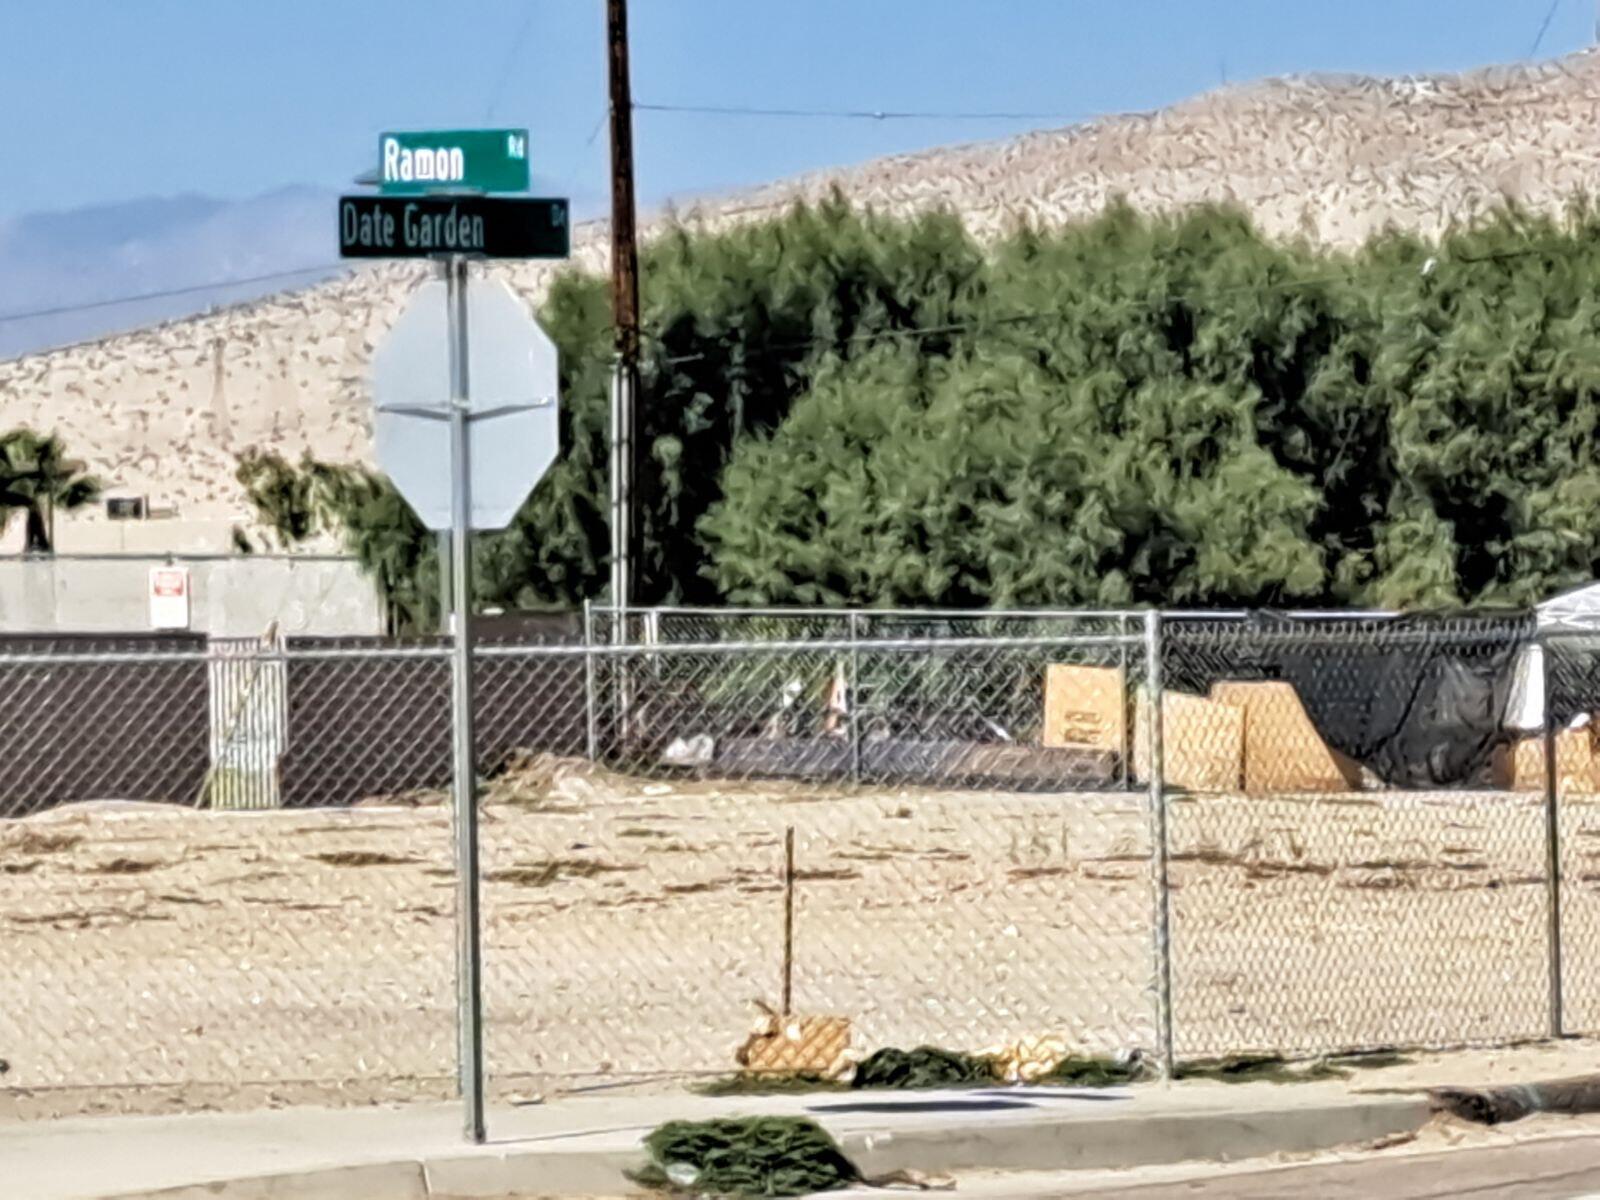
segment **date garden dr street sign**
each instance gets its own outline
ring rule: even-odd
[[[378,184],[382,193],[392,195],[413,195],[445,189],[465,189],[483,192],[526,192],[529,187],[528,134],[527,129],[477,129],[471,130],[386,132],[380,135]]]
[[[566,258],[570,250],[568,203],[565,199],[470,196],[423,196],[413,197],[341,196],[339,203],[339,241],[341,258],[410,258],[461,255],[495,258]]]

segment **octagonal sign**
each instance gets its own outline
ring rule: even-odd
[[[471,527],[478,530],[505,529],[554,460],[559,449],[557,348],[505,282],[468,277],[467,282],[468,429]],[[374,356],[371,379],[374,402],[374,440],[378,463],[429,530],[448,530],[451,526],[450,388],[447,293],[444,280],[431,280],[420,286]]]

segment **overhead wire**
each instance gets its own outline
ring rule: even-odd
[[[1026,312],[995,315],[935,325],[864,331],[839,339],[836,344],[850,345],[881,340],[912,340],[999,326],[1066,320],[1068,315],[1058,310],[1033,310]],[[1209,292],[1208,297],[1286,290],[1342,281],[1349,276],[1341,272],[1258,284],[1244,284]],[[745,354],[747,358],[799,351],[827,343],[825,339],[773,344]],[[713,358],[709,351],[654,359],[655,365],[672,366]],[[660,344],[664,341],[659,334],[645,331],[644,336]]]
[[[1057,120],[1086,121],[1120,114],[1059,111],[955,111],[784,107],[634,102],[633,110],[669,114],[816,119],[852,119],[882,121],[913,120]],[[339,261],[171,288],[27,310],[0,312],[0,324],[97,310],[335,271],[350,265]],[[491,89],[485,119],[492,119],[513,65],[530,30],[533,17],[531,6],[510,43],[500,72]],[[1530,58],[1538,52],[1563,0],[1551,0],[1530,50]],[[592,146],[605,122],[604,110],[585,143]],[[759,204],[717,215],[763,210],[773,206]],[[989,320],[1037,319],[1055,314],[1044,313]],[[872,336],[905,335],[910,330],[878,332]],[[687,356],[662,362],[682,362],[705,356]],[[941,328],[927,333],[959,331],[955,328]]]
[[[1536,56],[1559,8],[1562,0],[1551,0],[1550,4],[1527,56],[1531,58]]]
[[[0,312],[0,324],[103,309],[230,288],[291,279],[313,274],[330,273],[351,268],[350,262],[338,260],[330,262],[253,275],[220,279],[197,284],[35,309]],[[862,337],[914,336],[963,331],[985,324],[1006,323],[1054,318],[1060,314],[1048,310],[917,329],[875,331]],[[1336,281],[1344,276],[1333,274],[1254,285],[1241,285],[1210,294],[1221,295],[1252,291],[1276,290]],[[1543,252],[1535,249],[1496,252],[1483,256],[1460,255],[1456,261],[1471,263],[1517,258]],[[665,364],[691,361],[708,356],[703,354],[656,361]],[[791,345],[767,347],[769,352],[804,348],[811,343],[796,343]],[[775,206],[752,204],[746,211],[761,211]],[[659,340],[659,336],[646,332],[645,336]]]
[[[0,312],[0,324],[101,309],[285,279],[348,268],[348,262],[335,262],[249,276],[215,280],[198,284],[120,296],[93,301],[26,310]],[[933,336],[942,333],[960,332],[983,325],[1004,324],[1054,318],[1061,314],[1046,310],[935,326],[879,331],[854,336],[851,340],[884,337]],[[767,347],[768,353],[807,348],[812,342],[798,342]],[[1261,286],[1267,288],[1307,285],[1325,280],[1305,279]],[[656,360],[663,364],[685,362],[709,356],[701,354]],[[646,332],[645,336],[659,341],[659,335]],[[1262,290],[1258,288],[1245,287],[1231,290]]]
[[[1096,118],[1104,114],[1077,112],[1016,111],[940,111],[794,108],[724,105],[670,104],[635,102],[633,106],[636,111],[676,114],[820,119],[858,119],[878,121],[917,120],[1067,120],[1076,121]]]
[[[301,267],[249,276],[224,279],[203,283],[103,299],[28,310],[0,312],[0,324],[109,308],[149,301],[184,296],[209,291],[288,279],[319,273],[332,272],[348,266],[348,263],[337,262]]]
[[[879,340],[914,339],[1000,326],[1068,319],[1060,310],[1041,309],[1031,311],[980,317],[963,321],[934,325],[863,331],[831,343],[826,339],[774,344],[746,354],[746,358],[798,351],[822,344],[849,345]],[[1289,290],[1342,282],[1349,278],[1349,272],[1343,270],[1295,278],[1237,285],[1209,290],[1206,299]],[[1468,265],[1511,260],[1543,254],[1539,247],[1480,255],[1455,255],[1450,261]],[[656,365],[669,366],[710,359],[713,355],[706,352],[655,359]],[[1420,267],[1422,278],[1430,277],[1441,262],[1437,257],[1428,257]],[[642,330],[641,335],[661,345],[664,340],[658,333]]]
[[[524,13],[522,21],[513,39],[503,60],[501,69],[491,89],[485,109],[484,124],[489,125],[493,120],[514,67],[531,28],[535,13],[534,6],[530,3]]]

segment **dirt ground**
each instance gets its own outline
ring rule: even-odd
[[[776,1005],[783,985],[783,830],[797,831],[793,996],[797,1012],[848,1015],[859,1049],[928,1043],[976,1052],[1028,1035],[1055,1034],[1089,1051],[1155,1046],[1154,913],[1148,818],[1139,795],[824,790],[788,785],[650,782],[597,774],[581,764],[536,762],[490,787],[483,815],[485,981],[491,1090],[499,1098],[727,1073],[760,999]],[[0,825],[0,925],[7,950],[0,980],[0,1112],[31,1113],[447,1097],[454,1064],[454,880],[448,810],[425,801],[412,807],[381,803],[343,811],[228,813],[118,803],[75,806]],[[1393,794],[1290,799],[1186,798],[1170,805],[1170,912],[1174,1039],[1181,1057],[1259,1048],[1312,1052],[1355,1046],[1476,1043],[1542,1036],[1550,1026],[1544,809],[1532,796]],[[1593,1030],[1600,947],[1599,808],[1575,800],[1564,806],[1566,1030]],[[1590,1069],[1593,1048],[1565,1044],[1539,1069]],[[1404,1066],[1371,1077],[1403,1084]]]

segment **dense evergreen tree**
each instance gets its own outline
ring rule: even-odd
[[[905,222],[854,213],[840,201],[723,233],[670,232],[645,254],[642,431],[649,448],[644,581],[650,600],[885,604],[1348,604],[1399,607],[1522,603],[1594,576],[1600,553],[1596,394],[1600,392],[1600,303],[1588,282],[1600,267],[1600,219],[1582,208],[1560,222],[1511,213],[1433,246],[1392,234],[1347,257],[1263,241],[1241,214],[1220,209],[1150,220],[1123,208],[1061,231],[1019,230],[984,253],[950,216]],[[481,599],[510,606],[565,605],[602,593],[606,569],[606,422],[611,332],[604,279],[570,272],[555,284],[541,315],[562,350],[564,454],[509,532],[480,539],[475,554]],[[402,603],[426,609],[434,586],[431,542],[380,480],[363,473],[277,463],[255,482],[262,511],[293,539],[297,518],[271,515],[274,495],[306,507],[315,472],[324,508]]]

